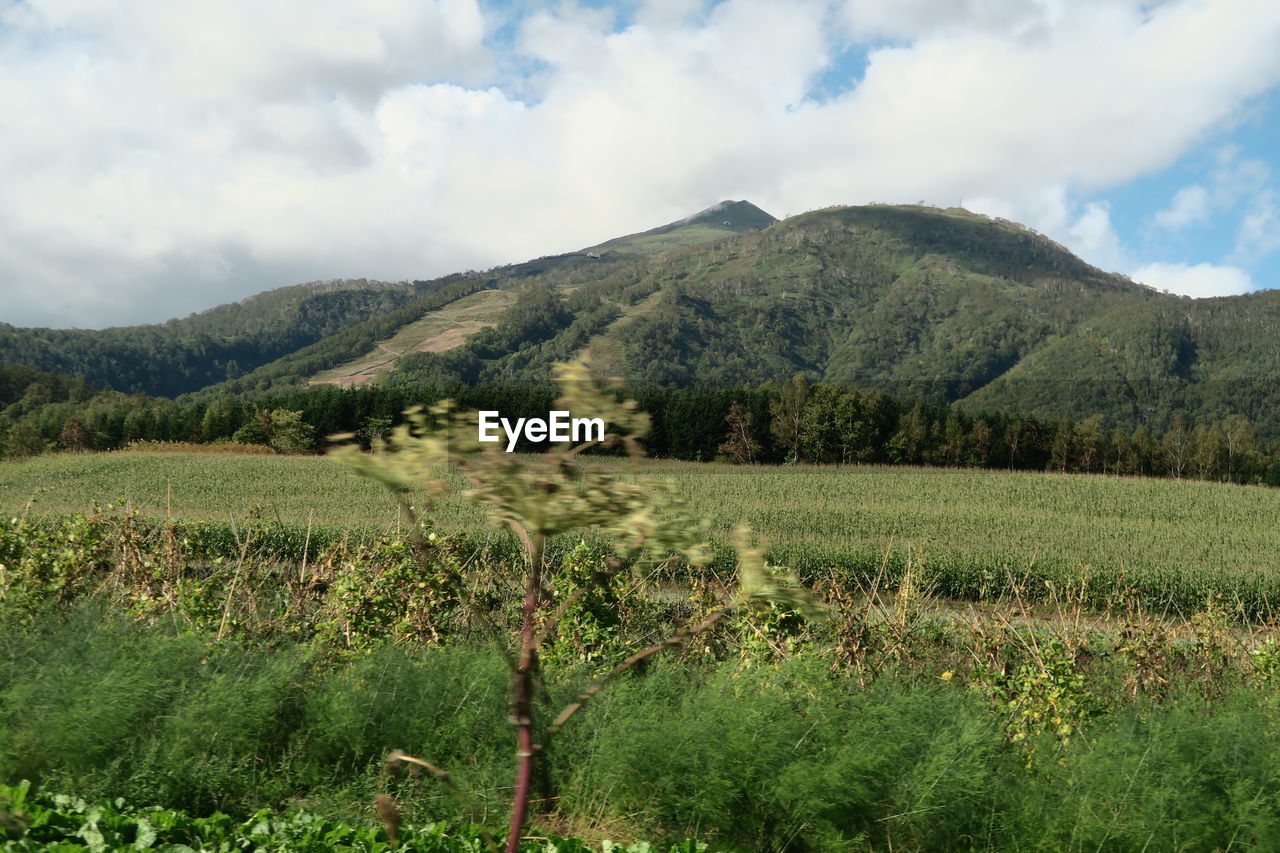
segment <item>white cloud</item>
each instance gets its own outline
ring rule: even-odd
[[[1209,175],[1208,187],[1195,183],[1179,190],[1166,208],[1159,211],[1153,217],[1155,225],[1168,231],[1176,231],[1232,212],[1239,216],[1234,247],[1225,259],[1232,264],[1251,264],[1280,249],[1280,215],[1277,211],[1278,190],[1272,181],[1273,169],[1264,161],[1256,158],[1242,157],[1238,146],[1229,143],[1215,151],[1215,164]]]
[[[1209,217],[1209,192],[1202,186],[1195,184],[1179,189],[1167,207],[1154,214],[1157,225],[1174,231],[1205,220]]]
[[[1254,258],[1267,255],[1280,249],[1280,210],[1277,210],[1277,192],[1268,188],[1255,194],[1241,223],[1233,256],[1237,258]]]
[[[1234,266],[1222,266],[1206,263],[1193,265],[1161,263],[1152,263],[1135,270],[1132,276],[1135,280],[1169,292],[1197,298],[1243,294],[1257,288],[1247,271]]]
[[[348,97],[375,98],[386,86],[440,73],[476,75],[489,61],[481,44],[484,33],[483,16],[473,0],[374,0],[356,5],[335,0],[277,0],[268,4],[237,0],[200,4],[168,2],[164,0],[127,0],[106,4],[92,0],[30,0],[5,10],[11,29],[8,48],[38,57],[53,44],[64,54],[80,57],[84,68],[107,73],[130,85],[114,93],[128,97],[220,100],[227,103],[248,103],[338,92]]]
[[[855,39],[914,39],[942,32],[990,32],[1009,35],[1028,35],[1044,29],[1060,19],[1065,9],[1061,0],[897,0],[893,2],[869,2],[865,0],[847,0],[840,10],[841,20]]]
[[[1018,222],[1050,236],[1093,265],[1109,270],[1125,270],[1133,267],[1135,262],[1123,244],[1111,221],[1109,205],[1104,202],[1091,202],[1081,205],[1073,203],[1064,185],[1049,186],[1034,194],[1029,194],[1015,202],[984,196],[964,200],[964,206],[973,211]]]
[[[499,14],[468,0],[380,0],[355,6],[330,0],[173,4],[158,0],[32,0],[0,11],[0,231],[0,295],[8,322],[99,323],[163,319],[293,281],[346,276],[415,278],[568,250],[684,216],[724,197],[748,198],[779,214],[836,203],[925,200],[974,206],[1028,223],[1105,267],[1132,268],[1104,206],[1071,201],[1170,164],[1280,78],[1280,7],[1268,0],[1174,0],[1152,7],[1113,0],[891,0],[778,4],[767,0],[650,0],[620,32],[613,13],[566,3],[518,18],[512,45],[492,41]],[[858,86],[820,104],[806,96],[848,34],[894,41],[871,49]],[[1231,154],[1208,191],[1210,207],[1257,177],[1256,162]],[[1275,215],[1255,204],[1241,244],[1268,246]],[[1195,215],[1174,201],[1169,217]]]
[[[1067,245],[1080,255],[1096,265],[1111,269],[1125,267],[1125,251],[1111,222],[1109,206],[1104,203],[1091,202],[1085,206],[1077,219],[1066,229]]]
[[[1254,158],[1240,157],[1240,148],[1232,143],[1219,149],[1215,154],[1216,164],[1211,174],[1212,182],[1212,204],[1218,208],[1230,207],[1266,188],[1271,179],[1271,169],[1264,161]]]

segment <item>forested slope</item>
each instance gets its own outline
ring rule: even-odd
[[[956,209],[882,205],[825,209],[778,221],[751,203],[725,202],[687,219],[577,252],[412,284],[286,288],[169,324],[95,332],[0,328],[0,360],[85,378],[91,383],[167,395],[198,389],[201,400],[227,393],[274,393],[381,360],[377,370],[362,379],[396,389],[494,382],[547,382],[553,364],[589,351],[602,372],[619,373],[633,385],[724,387],[779,381],[794,376],[970,409],[1080,419],[1101,413],[1108,428],[1165,430],[1177,413],[1205,423],[1238,413],[1257,423],[1264,436],[1280,436],[1280,298],[1274,291],[1199,301],[1178,297],[1094,268],[1042,235],[1018,225]],[[426,334],[445,325],[459,332],[446,348],[411,340],[414,324]],[[505,291],[504,298],[458,302],[482,290]]]
[[[138,391],[170,396],[198,389],[240,375],[355,324],[403,306],[421,293],[421,285],[347,280],[286,286],[167,323],[97,330],[22,328],[0,323],[0,361],[86,378],[88,382],[128,392]]]

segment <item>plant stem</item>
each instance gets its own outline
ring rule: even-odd
[[[537,751],[533,739],[533,690],[538,667],[536,623],[542,582],[541,576],[545,536],[541,533],[530,534],[520,527],[521,539],[525,544],[530,563],[525,589],[521,635],[521,649],[513,679],[512,721],[517,731],[517,768],[515,790],[506,847],[507,853],[517,853],[524,824],[526,819]]]

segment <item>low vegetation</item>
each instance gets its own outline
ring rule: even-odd
[[[1260,744],[1275,736],[1280,638],[1274,621],[1245,619],[1230,598],[1209,597],[1185,617],[1152,611],[1135,595],[1102,612],[1083,608],[1067,592],[1039,605],[1008,595],[965,606],[937,597],[927,573],[913,565],[899,578],[830,577],[811,586],[825,613],[814,620],[778,604],[742,610],[678,653],[620,677],[557,736],[531,833],[675,843],[692,836],[722,851],[1040,849],[1219,849],[1266,844],[1273,835],[1280,764]],[[180,810],[227,839],[317,830],[382,842],[374,795],[394,795],[406,826],[488,824],[499,837],[510,795],[509,668],[473,609],[475,598],[514,648],[522,613],[512,568],[436,533],[418,558],[407,542],[325,543],[302,565],[260,557],[243,544],[233,560],[200,552],[164,526],[149,537],[126,517],[6,530],[0,538],[0,781],[36,783],[45,808],[67,812],[53,791],[108,804],[97,819],[102,832],[138,821],[138,805]],[[720,605],[727,579],[710,570],[678,582],[662,574],[604,586],[555,613],[544,648],[540,710],[564,704],[634,648]],[[552,556],[548,593],[558,605],[607,564],[608,551],[584,545]],[[432,774],[385,762],[392,748],[426,757],[448,771],[462,799]],[[77,805],[55,825],[71,840],[91,821]],[[27,831],[8,802],[0,824],[16,845]]]
[[[326,853],[330,851],[372,853],[396,850],[405,853],[473,853],[484,840],[477,828],[436,822],[417,826],[397,823],[391,832],[371,822],[332,820],[297,811],[280,815],[266,808],[241,820],[219,812],[196,818],[175,810],[159,808],[129,808],[122,799],[94,803],[73,796],[33,794],[28,782],[16,786],[0,788],[0,852],[9,853],[54,849],[65,852],[114,850],[227,851],[250,849],[264,853]],[[648,843],[589,846],[578,840],[538,836],[522,841],[520,853],[597,853],[659,853]],[[670,847],[668,853],[705,853],[706,845],[691,842]]]

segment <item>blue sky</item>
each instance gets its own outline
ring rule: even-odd
[[[1280,97],[1274,89],[1245,103],[1237,118],[1213,129],[1170,166],[1096,193],[1095,200],[1109,205],[1117,234],[1139,256],[1171,263],[1195,264],[1210,263],[1235,265],[1246,271],[1258,288],[1280,288],[1280,211],[1276,191],[1280,174]],[[1174,204],[1181,192],[1183,201],[1180,215]]]
[[[718,0],[637,0],[623,4],[389,0],[360,5],[332,0],[233,0],[200,6],[157,0],[0,0],[0,313],[0,322],[87,327],[164,320],[285,284],[328,278],[416,279],[568,251],[679,218],[723,199],[750,199],[779,217],[833,204],[888,202],[955,204],[1020,222],[1066,245],[1091,263],[1196,298],[1280,285],[1280,8],[1273,0]]]

